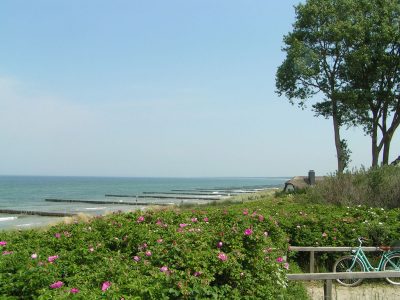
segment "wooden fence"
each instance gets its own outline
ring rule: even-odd
[[[315,280],[324,280],[324,300],[332,300],[332,280],[341,279],[354,279],[377,278],[400,277],[400,272],[394,271],[386,271],[364,272],[356,272],[334,273],[314,273],[315,256],[315,252],[347,252],[351,253],[352,250],[357,250],[359,247],[303,247],[291,246],[288,251],[310,252],[310,273],[306,274],[288,274],[287,276],[288,280],[308,281]],[[378,247],[361,247],[365,252],[369,252],[384,251]]]

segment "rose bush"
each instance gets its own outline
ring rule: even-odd
[[[87,222],[76,222],[72,224],[61,224],[46,230],[31,230],[0,233],[2,255],[0,257],[0,294],[11,299],[97,299],[103,297],[111,299],[273,299],[281,297],[301,299],[305,297],[304,291],[296,284],[288,284],[286,278],[289,266],[283,258],[288,247],[288,240],[275,215],[270,214],[271,210],[263,207],[263,202],[248,204],[232,205],[225,208],[208,207],[186,210],[172,209],[140,211],[129,213],[117,213],[108,216],[95,218]],[[5,250],[12,254],[4,255]]]

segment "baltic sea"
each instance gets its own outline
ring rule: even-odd
[[[124,205],[124,202],[136,202],[148,204],[165,204],[202,201],[215,197],[225,197],[232,194],[276,187],[281,187],[288,178],[280,177],[250,178],[246,177],[218,178],[123,178],[89,177],[57,177],[35,176],[0,176],[0,211],[10,210],[27,211],[37,211],[67,213],[75,214],[80,213],[95,215],[104,214],[119,210],[143,209],[145,205],[134,206],[130,205]],[[0,213],[0,229],[21,228],[40,226],[59,220],[59,218],[20,214]],[[79,202],[49,202],[45,199],[75,200]],[[110,197],[105,195],[119,195],[125,197]],[[96,201],[93,204],[78,201]],[[109,204],[110,200],[121,203]]]

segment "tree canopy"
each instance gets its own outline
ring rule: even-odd
[[[399,104],[399,13],[400,5],[398,0],[309,0],[296,6],[296,19],[292,31],[284,37],[286,58],[277,71],[276,80],[277,93],[286,95],[290,102],[303,108],[308,100],[319,94],[323,95],[312,106],[317,116],[332,118],[339,173],[343,171],[349,161],[349,152],[346,141],[341,138],[341,127],[346,126],[362,126],[366,133],[372,137],[372,147],[373,165],[377,163],[376,157],[383,146],[389,150],[391,138],[400,121],[398,114]],[[382,139],[377,145],[378,127],[381,131]],[[387,123],[392,113],[392,122],[388,128]]]

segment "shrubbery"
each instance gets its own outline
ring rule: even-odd
[[[274,218],[270,217],[264,209],[256,208],[251,209],[243,205],[233,205],[226,209],[210,208],[186,210],[169,210],[114,214],[110,216],[96,218],[88,222],[77,222],[70,225],[61,224],[44,231],[31,230],[19,232],[4,232],[0,234],[2,256],[0,256],[0,294],[11,299],[98,299],[102,297],[109,299],[277,299],[305,298],[304,290],[293,284],[287,287],[286,274],[288,266],[283,258],[287,247],[287,237]]]
[[[317,203],[326,203],[342,205],[364,205],[376,207],[395,208],[400,207],[400,167],[396,166],[382,166],[384,167],[375,168],[368,170],[363,169],[338,175],[333,175],[328,177],[323,181],[319,183],[314,187],[307,190],[308,200]]]

